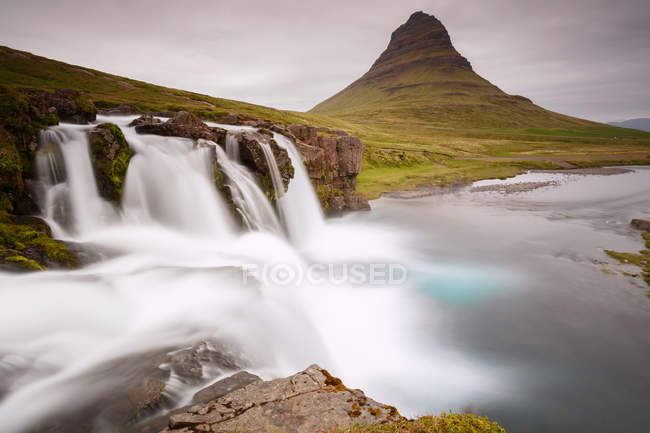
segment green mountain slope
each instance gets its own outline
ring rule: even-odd
[[[174,111],[182,109],[192,112],[205,119],[216,119],[229,113],[233,113],[254,118],[261,118],[280,123],[317,123],[323,126],[335,126],[340,127],[344,125],[341,121],[303,113],[279,110],[249,103],[214,97],[156,85],[110,74],[80,66],[72,65],[0,45],[0,85],[13,87],[51,90],[64,88],[78,90],[89,95],[99,108],[108,108],[124,103],[133,104],[139,112],[169,110]]]
[[[571,128],[597,125],[595,123],[563,115],[546,110],[534,104],[525,97],[508,95],[473,71],[470,63],[456,51],[443,24],[433,16],[417,11],[392,34],[388,47],[375,62],[367,73],[337,94],[315,106],[310,112],[338,117],[358,122],[397,123],[404,122],[456,128],[500,128],[517,129],[526,127],[549,128]]]

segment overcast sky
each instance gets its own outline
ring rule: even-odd
[[[458,51],[470,61],[478,73],[507,92],[527,96],[541,106],[558,112],[600,121],[607,121],[650,116],[650,0],[379,0],[273,1],[219,0],[97,1],[87,0],[0,0],[0,44],[56,59],[162,85],[286,109],[307,110],[361,76],[385,48],[393,31],[418,9],[437,16],[447,28]]]

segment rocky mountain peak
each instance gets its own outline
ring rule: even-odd
[[[373,65],[373,68],[398,64],[413,63],[425,63],[431,66],[446,67],[456,67],[466,69],[471,69],[470,63],[456,51],[452,44],[450,37],[444,26],[435,16],[419,11],[412,14],[409,19],[392,33],[389,45]]]
[[[448,32],[444,26],[435,16],[420,11],[412,14],[407,21],[399,27],[392,33],[390,43],[388,48],[399,48],[411,44],[419,42],[419,45],[425,45],[421,42],[427,42],[428,46],[435,46],[443,48],[453,48]]]

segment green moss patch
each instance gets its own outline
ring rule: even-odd
[[[79,266],[78,258],[61,242],[53,239],[33,227],[26,225],[0,223],[0,263],[14,265],[18,268],[29,270],[42,270],[52,265],[70,268]]]
[[[610,250],[605,250],[605,253],[609,256],[619,261],[620,263],[625,264],[637,266],[644,266],[648,261],[648,257],[647,255],[631,253],[618,252]]]
[[[605,250],[606,254],[615,259],[622,264],[636,266],[641,268],[641,276],[646,283],[650,285],[650,249],[645,249],[637,253],[632,253],[620,252],[609,250]],[[650,248],[650,233],[642,233],[646,248]]]

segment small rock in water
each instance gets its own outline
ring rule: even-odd
[[[650,231],[650,220],[644,219],[632,219],[630,224],[635,228],[642,231]]]

